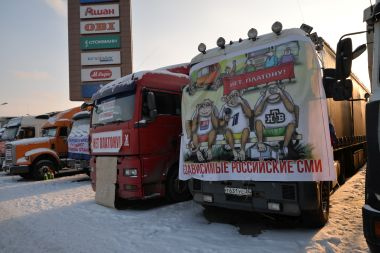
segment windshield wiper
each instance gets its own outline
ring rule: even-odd
[[[106,124],[104,123],[93,123],[92,126],[95,127],[99,126],[103,126]]]
[[[118,119],[116,120],[114,120],[106,123],[110,124],[117,123],[121,123],[125,121],[123,120]]]

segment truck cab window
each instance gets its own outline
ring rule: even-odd
[[[164,93],[159,92],[155,92],[156,105],[158,114],[175,115],[180,115],[180,96],[176,94]]]
[[[26,127],[22,129],[23,131],[23,138],[31,138],[35,137],[35,128],[33,127]]]
[[[59,136],[62,137],[67,137],[68,135],[68,128],[67,127],[64,127],[60,128]]]

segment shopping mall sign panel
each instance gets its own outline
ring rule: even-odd
[[[120,67],[101,67],[103,68],[98,68],[82,69],[81,74],[81,78],[82,82],[85,81],[96,81],[113,80],[117,79],[121,77],[121,74]]]
[[[101,18],[118,17],[119,15],[119,5],[117,4],[108,4],[106,5],[89,5],[81,6],[80,9],[80,18],[82,19]]]
[[[113,2],[116,0],[80,0],[81,5],[83,3],[94,3],[109,2]]]
[[[120,48],[120,35],[107,35],[105,36],[80,37],[80,49],[82,50],[103,49],[109,49]]]
[[[82,21],[80,24],[80,33],[83,34],[107,33],[121,32],[120,31],[120,27],[119,20],[99,20],[97,21]]]

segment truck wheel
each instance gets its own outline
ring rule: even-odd
[[[191,195],[191,194],[188,187],[188,181],[185,181],[179,180],[178,175],[178,168],[174,168],[169,172],[166,183],[166,194],[169,201],[176,202],[184,201],[190,199]]]
[[[32,172],[33,174],[33,178],[36,180],[43,180],[44,178],[44,174],[48,172],[49,171],[54,173],[55,171],[55,166],[53,162],[49,160],[42,160],[40,161],[39,161],[35,164]]]
[[[305,225],[312,228],[318,228],[323,227],[327,222],[329,217],[329,213],[330,191],[330,182],[320,182],[319,187],[319,196],[321,200],[317,209],[309,211],[310,210],[304,211],[302,213],[302,219]]]

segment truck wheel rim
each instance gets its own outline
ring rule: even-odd
[[[40,170],[41,173],[46,173],[50,171],[52,171],[50,167],[46,165],[45,165],[41,167]]]

